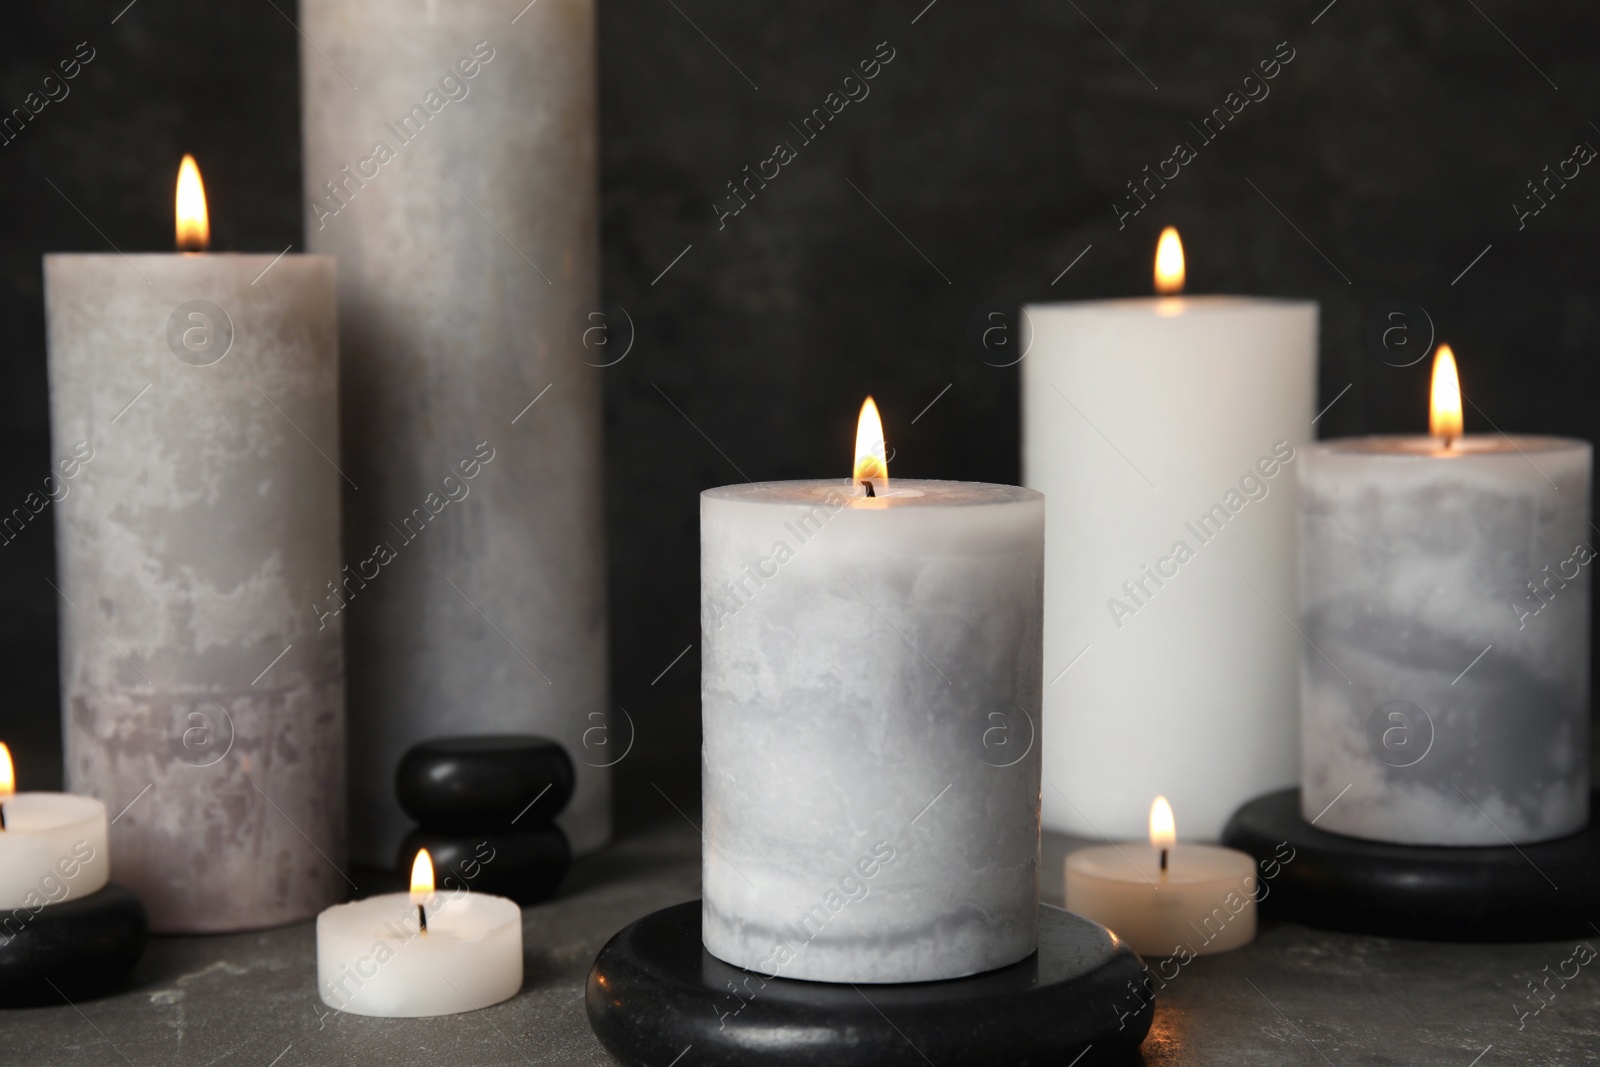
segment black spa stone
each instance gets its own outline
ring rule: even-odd
[[[407,751],[397,768],[396,783],[399,804],[416,823],[429,830],[476,833],[526,830],[544,826],[563,810],[573,794],[575,775],[572,761],[558,742],[531,735],[488,735],[438,738],[419,743]]]
[[[558,827],[548,826],[524,832],[505,834],[451,834],[419,829],[411,831],[403,840],[397,858],[396,871],[408,879],[418,849],[427,848],[434,866],[436,887],[442,890],[469,890],[507,897],[522,905],[538,903],[551,898],[571,866],[570,846],[564,834]]]
[[[30,912],[25,906],[0,915],[0,1007],[61,1004],[107,993],[119,987],[143,954],[148,940],[147,913],[134,892],[113,882],[95,893]]]
[[[1595,936],[1591,922],[1600,917],[1600,820],[1594,819],[1579,833],[1551,841],[1498,847],[1411,846],[1365,840],[1324,831],[1303,819],[1298,788],[1258,797],[1237,810],[1223,830],[1222,843],[1258,858],[1262,881],[1261,913],[1322,928],[1399,937],[1460,941],[1549,940]],[[1590,812],[1600,813],[1600,792],[1591,797]]]
[[[700,1067],[852,1067],[927,1067],[1068,1067],[1138,1063],[1138,1049],[1154,1018],[1154,995],[1146,991],[1140,958],[1099,924],[1048,905],[1040,906],[1040,951],[1017,964],[973,977],[924,983],[855,985],[767,978],[715,959],[701,945],[700,900],[657,911],[622,929],[600,951],[588,979],[586,1003],[590,1026],[603,1045],[623,1063],[664,1067],[679,1058]]]

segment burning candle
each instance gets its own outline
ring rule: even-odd
[[[1102,923],[1146,957],[1190,957],[1218,953],[1242,947],[1255,938],[1258,886],[1254,860],[1248,854],[1222,847],[1197,844],[1178,845],[1173,810],[1164,796],[1157,796],[1149,812],[1149,847],[1134,844],[1094,846],[1070,853],[1066,860],[1066,909]]]
[[[1429,436],[1359,436],[1309,447],[1302,468],[1302,813],[1321,829],[1374,840],[1423,845],[1493,846],[1556,839],[1586,826],[1589,815],[1589,601],[1591,445],[1585,441],[1541,436],[1463,435],[1462,399],[1453,352],[1441,344],[1435,359]]]
[[[1296,741],[1294,595],[1295,518],[1293,464],[1310,435],[1316,380],[1317,305],[1311,302],[1223,296],[1184,296],[1184,251],[1170,228],[1157,245],[1155,298],[1034,305],[1026,308],[1022,375],[1024,483],[1046,493],[1047,552],[1044,824],[1084,836],[1134,837],[1141,831],[1136,814],[1159,788],[1175,799],[1198,837],[1213,839],[1240,802],[1293,781]]]
[[[61,471],[56,524],[60,603],[62,713],[68,788],[95,796],[121,813],[111,827],[119,878],[139,893],[158,932],[211,932],[277,925],[310,916],[343,894],[344,812],[343,677],[339,620],[319,620],[314,605],[341,576],[334,262],[320,256],[206,254],[209,230],[199,169],[186,156],[175,193],[178,254],[56,254],[45,257],[52,433]],[[263,856],[282,864],[272,878],[261,875]]]
[[[432,860],[424,849],[415,858],[409,892],[385,894],[329,908],[317,918],[318,988],[324,1004],[357,1015],[416,1018],[467,1012],[507,1000],[520,990],[523,976],[521,909],[503,897],[468,891],[436,893]]]
[[[709,490],[701,496],[704,946],[720,959],[767,975],[838,982],[909,982],[958,977],[1014,963],[1036,949],[1039,775],[1038,731],[1044,504],[1038,492],[1006,485],[889,479],[876,406],[863,404],[853,478],[740,485]]]
[[[109,875],[106,807],[94,798],[60,793],[35,792],[15,793],[14,765],[7,746],[0,742],[0,912],[23,909],[36,913],[40,908],[95,893],[106,885]],[[4,930],[4,915],[0,915],[0,930]]]

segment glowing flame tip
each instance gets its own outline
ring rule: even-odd
[[[209,245],[209,221],[204,188],[198,167],[192,155],[185,154],[181,162],[176,189],[176,243],[178,251],[195,252],[208,250]]]
[[[1181,241],[1176,227],[1168,226],[1162,231],[1158,240],[1154,267],[1155,287],[1157,293],[1164,296],[1180,294],[1183,290],[1186,278],[1185,258]]]
[[[888,488],[888,476],[885,440],[880,415],[873,399],[870,395],[863,403],[858,420],[852,482],[858,485],[864,482],[871,483],[875,492],[881,493]]]
[[[410,893],[414,902],[421,903],[424,898],[433,894],[435,886],[435,876],[431,857],[426,849],[420,849],[414,861],[411,876]]]
[[[1167,799],[1163,796],[1157,796],[1151,806],[1149,820],[1149,834],[1151,845],[1159,849],[1170,849],[1176,844],[1175,822],[1172,809]]]
[[[1432,375],[1430,405],[1430,432],[1433,436],[1443,438],[1446,448],[1450,447],[1463,433],[1464,428],[1461,393],[1458,372],[1452,350],[1448,344],[1440,344],[1436,351]]]

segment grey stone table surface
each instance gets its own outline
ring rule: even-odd
[[[94,1002],[0,1011],[0,1063],[8,1067],[155,1067],[342,1067],[602,1065],[612,1062],[588,1030],[582,1001],[585,977],[595,953],[618,928],[654,909],[698,896],[699,840],[688,823],[652,827],[578,863],[557,901],[524,910],[526,980],[517,998],[482,1011],[427,1020],[372,1019],[329,1012],[315,994],[314,930],[310,922],[252,934],[155,939],[127,991]],[[1573,942],[1502,945],[1446,944],[1331,933],[1282,922],[1266,922],[1256,943],[1238,952],[1189,962],[1159,996],[1154,1027],[1144,1046],[1144,1063],[1156,1067],[1304,1064],[1478,1067],[1507,1064],[1549,1067],[1600,1063],[1600,959],[1535,1001],[1528,987],[1554,974],[1573,953]],[[1047,834],[1042,888],[1046,901],[1061,901],[1063,855],[1079,842]],[[693,1050],[676,1067],[693,1067]]]

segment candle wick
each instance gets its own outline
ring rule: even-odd
[[[873,482],[869,480],[864,480],[862,484],[865,490],[865,496],[869,498],[873,498],[876,496]]]
[[[1167,848],[1160,849],[1159,864],[1159,869],[1164,877],[1168,869],[1168,861],[1169,853]]]
[[[3,802],[0,802],[0,831],[3,831],[7,829],[5,815],[5,810]]]
[[[428,931],[425,906],[420,903],[417,906],[421,934],[426,935]]]

